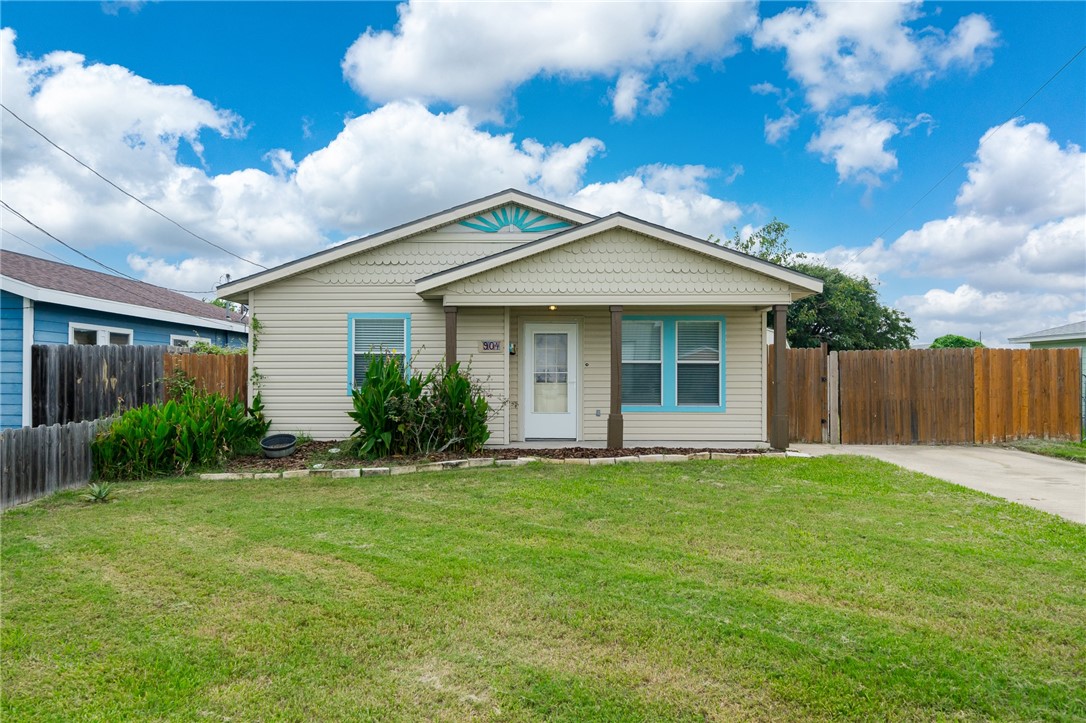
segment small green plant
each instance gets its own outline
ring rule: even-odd
[[[108,502],[114,487],[112,483],[108,482],[93,482],[88,485],[87,492],[80,497],[89,503],[103,503]]]
[[[226,347],[217,345],[204,341],[197,341],[192,344],[190,348],[192,352],[198,354],[221,355],[241,355],[247,353],[247,348],[243,346],[231,347]]]
[[[474,453],[490,438],[487,421],[491,408],[484,389],[456,364],[447,367],[441,365],[425,374],[408,375],[395,355],[376,354],[371,360],[364,384],[352,392],[353,409],[347,413],[357,424],[350,447],[359,457],[372,459],[394,456],[431,454],[451,450]]]
[[[166,397],[172,399],[177,399],[182,397],[187,393],[195,392],[197,388],[195,378],[179,367],[175,367],[171,372],[162,379],[165,387]]]

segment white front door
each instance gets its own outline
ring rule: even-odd
[[[525,439],[577,439],[579,404],[578,384],[579,354],[578,325],[571,323],[530,323],[525,325],[523,399]]]

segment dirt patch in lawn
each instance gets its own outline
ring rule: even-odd
[[[310,441],[299,443],[296,451],[288,457],[269,459],[258,454],[238,456],[228,461],[223,468],[229,472],[269,472],[298,469],[310,469],[318,464],[330,469],[366,466],[387,466],[436,462],[474,457],[481,458],[514,459],[524,457],[533,457],[555,459],[613,457],[665,454],[687,454],[710,451],[734,453],[755,454],[767,451],[755,449],[713,450],[695,447],[684,448],[664,447],[600,448],[577,447],[528,449],[486,449],[476,454],[452,453],[435,454],[419,457],[396,457],[379,460],[362,460],[348,452],[344,443],[337,441]]]

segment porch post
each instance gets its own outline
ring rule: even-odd
[[[607,427],[607,448],[615,449],[623,447],[623,420],[621,412],[622,369],[622,317],[623,307],[619,305],[610,306],[610,329],[611,333],[610,354],[610,406]]]
[[[774,320],[774,347],[773,351],[775,364],[774,375],[774,413],[771,420],[769,439],[772,449],[787,450],[789,439],[789,424],[787,359],[786,355],[787,305],[782,304],[773,306]]]
[[[444,306],[445,318],[445,358],[446,368],[450,367],[457,362],[457,307],[453,306]]]

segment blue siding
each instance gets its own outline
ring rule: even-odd
[[[169,344],[171,334],[204,337],[221,346],[245,346],[247,337],[243,334],[195,326],[82,309],[54,304],[40,303],[35,305],[34,344],[68,344],[69,322],[128,329],[133,331],[133,344],[140,345]],[[148,310],[148,314],[154,314],[153,310]]]
[[[5,291],[0,291],[0,428],[22,427],[22,365],[23,297]]]

